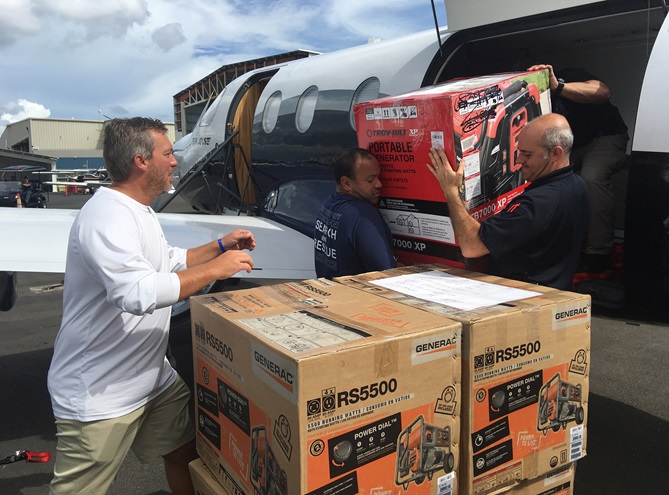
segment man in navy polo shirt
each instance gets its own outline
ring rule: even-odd
[[[334,193],[326,199],[319,211],[314,230],[315,267],[317,276],[331,279],[338,276],[350,275],[392,268],[397,265],[392,252],[392,237],[389,228],[377,208],[382,186],[380,179],[380,166],[375,157],[365,149],[355,148],[342,154],[334,164],[334,174],[337,185]]]
[[[573,141],[573,134],[567,120],[559,114],[546,114],[525,125],[518,138],[518,163],[522,164],[521,175],[531,184],[502,211],[481,223],[469,215],[459,193],[463,178],[464,159],[460,163],[457,171],[453,171],[442,148],[430,151],[431,164],[427,165],[440,184],[448,203],[452,223],[463,254],[466,258],[477,258],[490,254],[490,263],[485,270],[489,274],[526,281],[569,291],[577,266],[581,247],[588,224],[589,206],[587,187],[582,178],[574,173],[569,159]]]

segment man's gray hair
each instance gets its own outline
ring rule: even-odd
[[[565,156],[569,156],[573,146],[574,137],[570,127],[556,126],[551,126],[546,129],[543,140],[545,147],[548,151],[554,147],[559,146],[563,148]]]
[[[167,133],[167,128],[160,120],[141,117],[136,117],[125,119],[113,119],[106,123],[104,131],[103,157],[107,173],[113,182],[123,182],[129,178],[135,156],[138,154],[147,159],[152,156],[154,148],[154,141],[149,131],[153,130],[158,132]]]

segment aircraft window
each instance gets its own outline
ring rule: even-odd
[[[271,133],[274,129],[277,123],[282,95],[281,91],[275,91],[268,99],[265,105],[263,113],[262,122],[263,128],[266,133]]]
[[[312,123],[318,98],[318,88],[315,86],[311,86],[303,93],[298,102],[295,121],[297,130],[302,133],[306,132],[308,130]]]
[[[355,104],[364,103],[378,98],[380,90],[380,83],[379,79],[375,77],[371,77],[362,82],[355,92],[353,96],[350,112],[350,119],[351,127],[356,130],[354,111]]]

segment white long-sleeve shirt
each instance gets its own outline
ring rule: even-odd
[[[54,354],[48,374],[48,385],[55,417],[83,421],[90,421],[118,417],[134,411],[165,390],[176,378],[176,373],[165,357],[169,334],[170,306],[179,300],[180,284],[176,271],[186,268],[186,250],[168,246],[154,210],[113,189],[100,188],[82,208],[72,227],[69,239],[64,286],[62,323],[54,345]]]

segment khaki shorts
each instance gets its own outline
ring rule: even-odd
[[[56,419],[58,441],[54,475],[50,488],[50,494],[103,494],[107,492],[129,450],[133,451],[142,463],[147,463],[173,452],[194,439],[195,431],[189,405],[190,390],[178,375],[176,381],[167,390],[144,406],[131,413],[121,417],[91,422],[81,422],[73,420]]]

